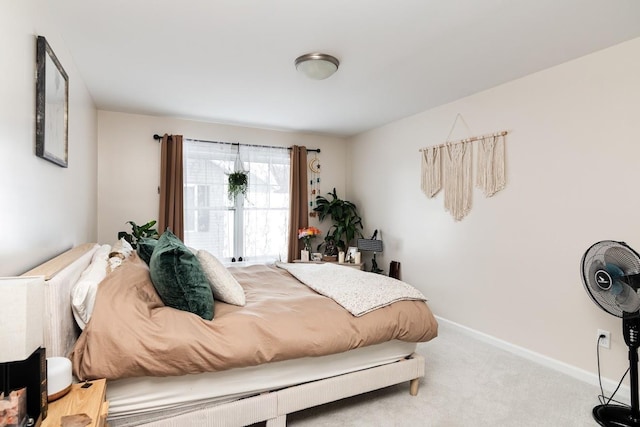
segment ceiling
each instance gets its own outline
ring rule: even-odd
[[[182,118],[262,128],[350,136],[613,45],[640,36],[640,1],[636,0],[294,0],[112,0],[108,1],[58,0],[49,3],[66,45],[98,109]],[[311,80],[295,72],[294,58],[315,51],[331,54],[341,61],[338,73],[325,80]]]

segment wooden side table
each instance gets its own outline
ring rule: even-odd
[[[48,405],[48,416],[41,422],[41,427],[60,427],[62,417],[70,415],[85,414],[91,418],[91,423],[88,427],[101,427],[105,426],[109,403],[105,401],[106,389],[106,379],[100,379],[83,383],[73,384],[71,390],[63,397],[53,402]],[[84,384],[93,384],[87,388]]]
[[[363,270],[364,268],[364,262],[358,263],[344,263],[332,262],[330,263],[335,264],[341,266],[356,268],[360,270]]]
[[[356,268],[362,270],[364,269],[364,262],[358,263],[339,263],[336,261],[309,261],[295,260],[292,262],[296,263],[315,264],[321,264],[328,263],[337,265],[342,266]]]

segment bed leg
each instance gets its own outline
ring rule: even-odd
[[[413,396],[417,396],[419,388],[419,378],[415,378],[415,379],[410,380],[410,395]]]
[[[267,420],[266,423],[266,427],[286,427],[286,415],[281,415],[279,417]]]

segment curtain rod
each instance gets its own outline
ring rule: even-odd
[[[190,138],[184,138],[191,141],[209,143],[213,143],[230,145],[237,146],[247,146],[264,148],[268,148],[285,149],[289,150],[292,148],[290,147],[263,145],[240,143],[224,142],[218,141],[202,140]],[[162,140],[162,136],[157,134],[153,134],[153,139],[158,141]],[[318,148],[319,149],[307,149],[307,152],[314,152],[319,153],[322,151]]]
[[[466,142],[471,142],[479,140],[488,139],[486,138],[493,137],[505,136],[509,133],[506,131],[497,132],[492,134],[488,134],[480,136],[463,139],[457,141],[440,144],[428,147],[429,148],[437,148],[444,147],[448,145]],[[422,148],[418,150],[421,152],[426,150]]]

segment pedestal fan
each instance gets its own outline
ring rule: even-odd
[[[613,426],[622,427],[627,426],[640,427],[640,417],[638,379],[638,348],[640,344],[640,297],[637,292],[640,285],[640,256],[624,242],[608,241],[600,241],[591,246],[582,257],[581,266],[582,281],[585,289],[591,298],[600,308],[613,315],[622,318],[624,340],[629,350],[631,401],[631,407],[608,404],[597,405],[593,410],[593,417],[601,426]]]

